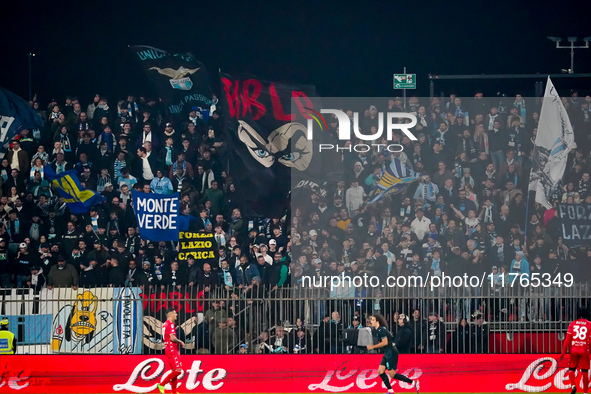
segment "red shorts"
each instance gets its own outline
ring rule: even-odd
[[[175,351],[166,351],[166,355],[169,361],[170,368],[173,370],[182,369],[182,365],[180,359],[180,355],[178,351],[174,350]]]
[[[577,369],[582,369],[589,370],[590,368],[590,355],[587,351],[582,353],[571,353],[570,355],[569,368],[574,369],[579,368]]]

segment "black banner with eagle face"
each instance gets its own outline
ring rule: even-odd
[[[222,103],[228,133],[231,143],[233,156],[232,169],[233,176],[247,202],[246,206],[252,209],[246,216],[281,217],[289,206],[289,196],[294,176],[300,178],[317,194],[322,194],[323,181],[326,161],[314,150],[319,141],[308,140],[305,121],[295,121],[312,109],[320,110],[321,102],[317,97],[315,87],[307,85],[290,85],[282,83],[264,81],[252,76],[231,76],[224,73],[221,77]],[[292,112],[292,99],[295,104],[298,114]]]
[[[198,114],[208,112],[212,101],[212,92],[206,68],[191,54],[170,53],[166,51],[147,46],[132,46],[131,50],[139,61],[148,78],[155,87],[169,113],[173,116],[185,116],[194,106]]]

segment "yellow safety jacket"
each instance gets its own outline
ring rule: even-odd
[[[13,345],[15,337],[13,333],[7,330],[0,330],[0,355],[5,354],[14,354],[14,349]]]

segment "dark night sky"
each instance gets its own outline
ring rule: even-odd
[[[402,94],[392,89],[392,72],[402,72],[403,67],[418,75],[417,95],[429,95],[427,74],[530,73],[555,73],[570,66],[569,50],[556,48],[545,36],[577,36],[581,39],[591,35],[591,4],[582,1],[538,2],[535,8],[530,1],[480,1],[478,5],[448,1],[417,1],[399,5],[394,1],[284,2],[264,2],[244,1],[146,1],[141,2],[77,1],[81,6],[9,0],[0,3],[0,33],[3,38],[0,84],[22,96],[27,97],[27,52],[36,52],[33,65],[33,91],[38,92],[43,103],[54,97],[62,102],[66,94],[78,95],[85,101],[97,92],[118,98],[130,92],[152,94],[147,82],[126,45],[148,45],[171,51],[191,52],[205,64],[214,83],[218,67],[229,73],[251,73],[266,79],[314,84],[321,96],[391,96]],[[440,82],[435,91],[455,89],[460,95],[472,95],[475,88],[483,88],[486,96],[501,90],[510,95],[520,90],[526,94],[533,94],[534,80],[507,81]],[[575,71],[591,73],[591,49],[575,51]],[[591,93],[591,81],[554,80],[559,89],[578,87],[582,93]]]

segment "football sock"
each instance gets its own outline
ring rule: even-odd
[[[573,370],[569,371],[569,378],[571,386],[571,387],[576,385],[575,378],[575,371],[571,371]]]
[[[176,371],[172,371],[168,376],[161,384],[163,386],[164,386],[169,383],[170,383],[174,380],[175,381],[175,385],[170,385],[173,386],[173,390],[176,390],[176,379],[180,374],[180,372]]]
[[[589,379],[589,372],[587,371],[583,372],[582,373],[583,387],[584,393],[588,393]]]
[[[398,373],[394,375],[394,379],[396,379],[404,382],[409,384],[413,382],[411,379],[401,374],[398,374]]]
[[[387,389],[390,390],[392,389],[388,375],[384,372],[385,373],[380,374],[380,376],[382,379]]]

